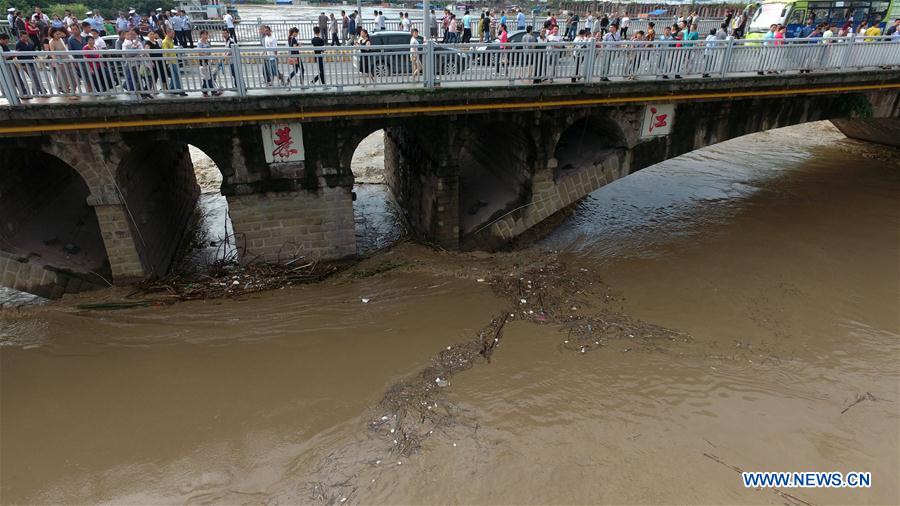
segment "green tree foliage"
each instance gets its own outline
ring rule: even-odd
[[[171,9],[177,7],[172,0],[92,0],[89,4],[77,3],[57,3],[44,0],[1,0],[0,5],[4,14],[9,7],[14,7],[24,13],[32,13],[35,6],[41,7],[43,11],[49,15],[58,14],[62,15],[66,9],[70,10],[79,18],[83,17],[88,10],[100,10],[105,19],[115,18],[118,11],[126,11],[133,9],[140,13],[145,14],[158,8]]]

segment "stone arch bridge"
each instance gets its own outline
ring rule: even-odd
[[[359,142],[374,131],[385,130],[386,178],[417,237],[450,249],[496,248],[605,184],[668,158],[745,134],[821,119],[836,119],[845,133],[896,143],[900,133],[900,70],[880,72],[822,74],[660,82],[623,82],[573,86],[373,91],[369,92],[143,102],[103,100],[0,109],[0,284],[49,296],[166,273],[177,256],[199,194],[187,146],[198,146],[219,166],[233,226],[244,247],[243,261],[259,258],[275,261],[300,253],[329,260],[356,255],[350,162]]]

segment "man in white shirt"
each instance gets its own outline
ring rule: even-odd
[[[712,29],[705,40],[704,57],[705,60],[703,77],[706,78],[710,77],[709,73],[715,65],[715,48],[719,40],[718,38],[716,29]]]
[[[259,28],[262,39],[262,45],[266,48],[270,48],[266,52],[267,56],[264,69],[265,76],[268,86],[272,86],[275,77],[278,77],[283,87],[285,82],[284,77],[280,72],[277,62],[277,53],[274,49],[278,47],[278,40],[272,33],[271,29],[267,24]]]
[[[623,12],[620,22],[621,40],[627,40],[627,34],[630,24],[630,19],[627,14],[627,12]]]
[[[108,48],[107,44],[103,39],[101,35],[96,29],[92,29],[90,34],[94,39],[95,44],[95,48],[99,50],[104,50]]]
[[[223,21],[227,30],[231,36],[233,40],[237,41],[234,19],[233,15],[229,12],[225,12],[227,13],[223,16]]]

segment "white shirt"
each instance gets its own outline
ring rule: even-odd
[[[226,28],[231,28],[231,29],[235,28],[233,16],[229,13],[227,13],[223,16],[223,20],[226,26]]]
[[[130,40],[126,39],[122,44],[122,50],[139,50],[143,48],[142,44],[138,39]]]
[[[402,27],[403,31],[409,31],[410,29],[410,21],[409,19],[404,17],[401,22]]]
[[[409,44],[414,47],[410,47],[410,54],[415,55],[417,51],[417,47],[420,43],[416,37],[411,37]]]
[[[630,19],[628,16],[624,16],[621,20],[621,28],[628,28],[630,24]]]
[[[95,40],[94,38],[95,46],[98,50],[102,50],[107,49],[108,46],[101,36],[97,38]]]
[[[263,36],[263,46],[267,48],[278,48],[278,42],[277,38],[273,35]],[[267,54],[275,56],[275,51],[267,51]]]

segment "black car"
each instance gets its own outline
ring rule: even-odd
[[[411,37],[410,33],[401,31],[382,31],[370,33],[371,46],[361,47],[361,52],[353,55],[353,65],[358,71],[369,73],[376,77],[413,74],[410,48],[386,48],[382,46],[409,46]],[[455,49],[436,45],[434,49],[436,66],[435,73],[443,75],[463,73],[468,66],[469,56]],[[421,45],[418,49],[418,53],[421,58],[426,50],[423,37],[419,36],[418,40]]]

